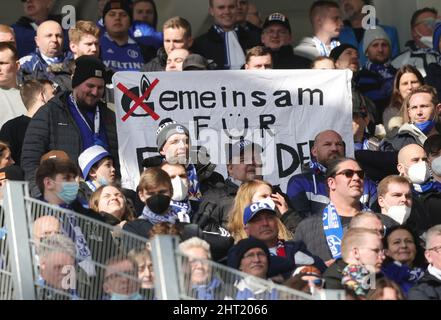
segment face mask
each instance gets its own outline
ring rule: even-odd
[[[422,184],[427,181],[430,177],[430,174],[427,163],[425,161],[421,161],[417,163],[410,166],[408,170],[408,175],[410,180],[415,184]]]
[[[400,224],[400,225],[404,223],[409,218],[411,211],[411,207],[409,207],[405,205],[398,205],[396,206],[392,206],[388,209],[387,214],[388,216]]]
[[[105,178],[103,177],[99,177],[98,176],[97,181],[101,186],[105,186],[109,185],[109,181]]]
[[[424,36],[420,37],[420,42],[424,45],[429,48],[432,48],[433,44],[433,36]]]
[[[422,123],[414,123],[415,126],[421,131],[425,134],[427,134],[431,131],[435,124],[435,121],[433,120],[429,120]]]
[[[440,157],[434,158],[432,161],[431,165],[432,171],[435,175],[440,176],[441,176],[441,155]]]
[[[69,204],[73,202],[76,198],[78,193],[79,188],[79,184],[76,182],[63,182],[61,191],[57,194],[60,199],[63,200],[64,203]]]
[[[173,195],[172,200],[177,201],[181,201],[185,200],[188,196],[188,184],[186,180],[177,176],[171,180],[173,188]]]
[[[157,194],[152,196],[146,200],[146,204],[151,211],[156,214],[162,214],[166,212],[170,205],[171,198],[169,196],[161,194]]]
[[[432,166],[432,172],[438,176],[441,176],[441,157],[437,157],[432,160],[431,168]]]
[[[266,198],[262,200],[259,201],[264,203],[268,204],[274,211],[276,207],[276,206],[275,202],[269,197]]]
[[[111,294],[111,300],[142,300],[142,296],[137,292],[134,293],[130,295],[126,295],[122,294],[114,293]]]

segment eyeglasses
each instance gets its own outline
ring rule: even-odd
[[[353,174],[357,174],[360,179],[364,179],[364,171],[360,170],[345,169],[340,172],[336,173],[334,176],[340,175],[344,175],[347,178],[351,178],[355,175]]]
[[[426,250],[433,251],[434,251],[439,254],[441,250],[441,246],[435,246],[437,247],[433,247]]]

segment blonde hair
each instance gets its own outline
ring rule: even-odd
[[[233,202],[233,206],[228,215],[228,229],[232,235],[235,241],[235,243],[242,239],[249,238],[245,231],[243,221],[243,214],[244,210],[247,206],[251,204],[253,195],[256,193],[258,187],[265,185],[272,189],[272,185],[267,182],[260,180],[251,180],[241,185]],[[278,238],[284,240],[292,240],[292,235],[288,229],[283,224],[279,218],[277,221],[279,231]]]
[[[349,228],[345,233],[342,240],[341,245],[341,251],[343,260],[347,261],[351,250],[355,248],[358,248],[366,244],[366,236],[371,235],[378,237],[378,233],[372,229],[362,228]]]
[[[100,36],[100,30],[96,25],[94,22],[90,21],[80,20],[75,25],[75,26],[70,29],[69,29],[68,33],[69,37],[69,41],[78,44],[83,36],[87,35],[91,35],[97,38],[101,37]]]

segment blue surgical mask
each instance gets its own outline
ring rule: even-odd
[[[97,181],[100,185],[101,186],[105,186],[109,185],[109,181],[105,178],[103,177],[99,177],[98,176]]]
[[[421,123],[414,123],[415,126],[421,131],[425,134],[428,134],[432,129],[435,125],[435,121],[433,120],[429,120]]]
[[[126,295],[122,294],[114,293],[111,294],[111,300],[141,300],[143,299],[141,295],[137,292],[134,293],[130,295]]]
[[[57,194],[59,198],[65,202],[67,204],[69,204],[73,202],[77,197],[78,192],[79,188],[79,184],[76,182],[62,182],[62,187],[61,191]]]

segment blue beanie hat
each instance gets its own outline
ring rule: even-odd
[[[439,46],[440,41],[441,37],[441,22],[436,24],[433,35],[433,49],[438,52],[441,53]]]

